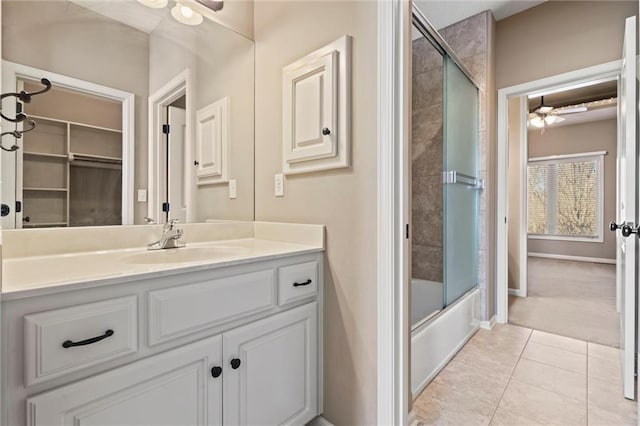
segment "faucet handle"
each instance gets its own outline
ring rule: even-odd
[[[179,222],[178,219],[171,219],[167,221],[164,226],[164,230],[165,232],[170,231],[174,229],[175,224]]]

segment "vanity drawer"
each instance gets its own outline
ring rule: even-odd
[[[24,316],[25,362],[25,377],[26,387],[35,384],[136,352],[137,348],[137,296],[130,296],[121,298],[37,313]]]
[[[244,317],[272,309],[276,306],[275,297],[275,270],[270,269],[220,278],[159,290],[149,291],[148,296],[149,346],[151,346],[194,333]]]
[[[308,262],[280,267],[278,274],[278,287],[279,291],[278,300],[280,306],[316,295],[318,288],[318,261]]]

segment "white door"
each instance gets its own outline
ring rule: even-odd
[[[27,425],[32,426],[46,425],[71,426],[129,426],[184,425],[203,426],[220,425],[222,421],[222,390],[221,337],[217,336],[178,349],[172,350],[48,392],[27,399]]]
[[[635,399],[635,388],[634,384],[635,372],[636,330],[636,256],[638,240],[634,234],[628,235],[637,222],[637,141],[636,128],[637,116],[636,37],[636,16],[626,19],[623,52],[623,62],[619,90],[619,131],[617,155],[618,170],[617,221],[623,232],[617,232],[617,266],[618,304],[621,315],[621,338],[624,397],[631,399]]]
[[[179,108],[170,106],[168,109],[168,122],[170,126],[169,139],[168,184],[168,201],[170,205],[169,219],[178,219],[181,223],[186,223],[186,182],[188,182],[186,175],[188,170],[186,166],[186,146],[185,142],[186,122],[186,110]]]
[[[306,424],[317,415],[317,383],[318,378],[317,363],[317,304],[314,302],[225,333],[223,339],[225,369],[224,388],[224,425],[257,425]]]

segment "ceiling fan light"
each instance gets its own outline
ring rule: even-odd
[[[546,123],[546,124],[550,125],[556,122],[556,121],[558,117],[554,115],[550,115],[545,117],[544,120]]]
[[[552,111],[553,109],[553,107],[549,106],[541,106],[535,111],[542,114],[546,114]]]
[[[195,26],[201,24],[203,21],[203,16],[187,6],[177,3],[171,10],[171,16],[179,22],[186,25]]]
[[[138,2],[147,7],[157,9],[163,8],[167,6],[168,2],[168,0],[137,0]]]
[[[530,120],[530,124],[535,127],[540,128],[544,127],[545,124],[543,119],[539,117],[535,117]]]

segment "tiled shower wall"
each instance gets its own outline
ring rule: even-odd
[[[442,58],[426,39],[421,38],[413,42],[413,75],[412,210],[413,219],[412,277],[442,282],[443,269],[442,164],[443,160],[442,117]],[[492,230],[487,200],[490,199],[493,188],[492,175],[487,173],[491,152],[488,141],[494,139],[495,126],[490,121],[495,119],[494,108],[495,79],[493,69],[493,35],[495,31],[495,20],[491,12],[486,11],[440,30],[441,35],[469,70],[480,87],[479,102],[479,176],[487,180],[487,185],[480,197],[479,230],[479,286],[481,293],[481,312],[483,320],[488,320],[493,315],[495,290],[488,284],[492,282],[489,265],[492,258],[488,238]]]
[[[413,231],[412,250],[412,277],[438,282],[443,282],[443,218],[442,214],[443,202],[442,174],[443,168],[443,56],[422,36],[413,42],[412,157],[412,227]]]

